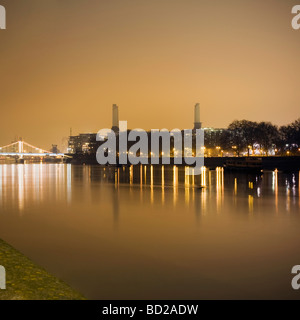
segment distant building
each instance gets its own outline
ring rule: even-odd
[[[52,144],[52,146],[50,150],[50,152],[55,153],[60,153],[60,152],[57,145]]]
[[[95,152],[97,148],[98,143],[96,140],[96,133],[87,133],[83,134],[80,134],[76,136],[71,136],[69,137],[68,148],[68,153],[75,154],[75,153],[80,154],[87,154]]]
[[[221,138],[223,133],[226,129],[222,128],[204,128],[204,144],[206,148],[211,148],[219,146],[222,144]]]

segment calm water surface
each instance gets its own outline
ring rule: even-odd
[[[65,281],[91,299],[162,299],[261,298],[300,298],[300,291],[294,291],[291,287],[291,267],[300,263],[300,206],[299,173],[289,174],[270,172],[259,175],[224,173],[222,169],[212,171],[206,170],[201,176],[193,178],[185,175],[185,168],[143,166],[118,170],[93,166],[75,166],[63,164],[0,164],[0,237],[15,247],[34,261]],[[205,184],[203,190],[197,187]]]

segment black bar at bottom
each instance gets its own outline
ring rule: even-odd
[[[193,319],[208,318],[221,319],[225,317],[229,319],[242,319],[246,316],[251,318],[255,318],[264,316],[268,319],[273,316],[282,317],[286,318],[290,312],[297,314],[299,304],[294,301],[217,301],[209,300],[205,301],[189,300],[158,300],[140,301],[136,300],[114,301],[99,301],[94,300],[90,301],[0,301],[0,307],[1,319],[10,318],[14,318],[19,316],[31,319],[44,319],[44,317],[51,319],[89,319],[156,319],[160,318],[169,319]]]

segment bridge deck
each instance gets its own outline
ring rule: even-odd
[[[0,151],[0,156],[16,156],[21,157],[19,156],[34,157],[46,157],[44,156],[53,157],[65,157],[65,154],[63,153],[17,153],[11,152],[7,153],[3,152],[2,154]]]

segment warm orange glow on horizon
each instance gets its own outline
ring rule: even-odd
[[[101,1],[97,0],[32,1],[15,1],[1,0],[7,11],[7,29],[0,32],[0,71],[1,130],[0,146],[10,143],[17,135],[46,150],[53,144],[61,145],[72,129],[74,134],[85,132],[97,132],[100,128],[111,127],[111,105],[116,102],[120,108],[120,120],[127,120],[130,128],[140,127],[146,130],[153,128],[193,128],[193,104],[200,102],[203,126],[226,127],[233,119],[265,120],[280,125],[290,123],[299,117],[300,92],[298,88],[300,68],[300,32],[291,28],[291,9],[294,1],[257,1],[245,2],[236,0],[226,1],[163,0],[143,1],[131,0]]]

